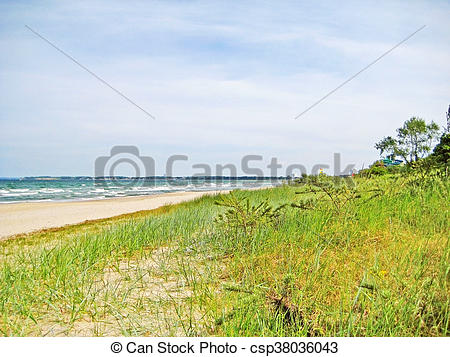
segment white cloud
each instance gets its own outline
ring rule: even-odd
[[[6,49],[0,56],[0,110],[0,176],[51,174],[92,174],[92,163],[96,156],[106,154],[111,146],[117,144],[135,144],[142,152],[164,160],[169,154],[186,153],[201,162],[239,162],[241,156],[248,153],[276,156],[286,162],[300,161],[307,165],[330,161],[334,152],[342,152],[344,161],[350,160],[360,166],[377,158],[373,143],[399,126],[413,114],[443,122],[443,113],[448,105],[450,71],[449,30],[443,23],[444,13],[450,7],[442,2],[432,6],[421,2],[409,3],[407,11],[391,12],[405,7],[400,3],[354,4],[353,12],[335,8],[332,3],[324,2],[316,6],[266,2],[256,7],[250,2],[230,6],[213,2],[180,3],[170,2],[140,3],[92,2],[60,4],[56,2],[38,6],[2,5],[9,16],[0,30],[0,46]],[[427,28],[299,119],[293,120],[295,116],[426,21]],[[156,117],[154,121],[24,28],[24,23],[32,26]]]

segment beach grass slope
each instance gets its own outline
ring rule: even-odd
[[[0,242],[0,333],[5,336],[355,336],[449,336],[449,275],[450,267],[448,199],[449,178],[436,177],[420,180],[388,175],[381,178],[356,178],[357,191],[330,191],[328,195],[300,184],[253,191],[237,191],[232,194],[203,197],[193,201],[106,220],[28,234]]]

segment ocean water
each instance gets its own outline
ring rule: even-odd
[[[118,197],[139,196],[181,191],[200,191],[236,189],[273,186],[282,182],[267,178],[257,179],[253,178],[213,179],[183,178],[170,178],[135,179],[125,178],[110,180],[95,180],[89,177],[65,177],[63,178],[32,178],[10,179],[0,179],[0,203],[7,203],[33,201],[68,201],[102,199]]]

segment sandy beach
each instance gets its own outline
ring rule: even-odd
[[[154,209],[169,204],[174,204],[195,199],[205,195],[229,192],[230,191],[205,191],[201,192],[183,192],[169,193],[147,196],[127,197],[87,201],[53,202],[34,202],[3,204],[0,205],[0,240],[14,235],[36,231],[42,229],[60,227],[73,224],[81,223],[88,220],[92,220],[108,218],[128,213]]]

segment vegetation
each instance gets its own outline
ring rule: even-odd
[[[430,158],[434,161],[439,165],[444,166],[448,166],[450,163],[450,133],[445,133],[441,136],[439,144],[435,147],[433,153],[430,157]]]
[[[448,170],[450,162],[450,105],[446,115],[447,125],[443,129],[442,135],[440,133],[439,126],[432,121],[429,125],[421,118],[414,117],[404,123],[402,127],[397,129],[397,139],[390,136],[384,138],[375,144],[375,148],[380,151],[380,156],[385,156],[386,159],[374,162],[369,168],[359,172],[359,176],[369,177],[390,174],[406,173],[416,169],[423,171],[430,171],[438,169]],[[398,156],[402,157],[407,165],[398,165],[398,161],[392,165],[392,160]],[[431,150],[433,142],[438,141],[439,135],[441,135],[438,143],[433,150],[430,156],[426,156]]]
[[[218,215],[215,221],[221,225],[225,229],[230,230],[233,236],[237,236],[241,233],[245,236],[249,237],[253,236],[254,231],[261,225],[273,225],[280,219],[281,212],[285,205],[280,206],[275,209],[269,204],[267,199],[256,205],[251,205],[248,197],[242,198],[237,197],[237,193],[232,192],[228,195],[219,197],[215,202],[216,205],[228,208],[226,212]]]
[[[18,335],[147,335],[286,336],[445,336],[449,334],[449,285],[450,257],[448,227],[448,178],[442,170],[430,172],[417,169],[407,175],[388,175],[355,178],[355,186],[349,186],[325,177],[309,178],[295,184],[264,190],[238,192],[162,208],[156,213],[151,212],[85,225],[29,235],[2,242],[0,248],[0,332],[5,336]]]
[[[397,137],[395,138],[391,136],[385,137],[379,142],[375,144],[375,148],[380,151],[380,155],[387,154],[392,157],[400,156],[409,164],[422,158],[431,151],[433,142],[439,137],[439,126],[433,122],[427,125],[424,119],[413,117],[406,121],[402,127],[397,129]]]
[[[0,242],[0,334],[7,336],[108,335],[165,336],[448,336],[450,327],[449,176],[449,132],[444,133],[431,155],[423,159],[439,130],[434,123],[427,125],[422,119],[412,118],[399,128],[397,138],[387,137],[375,145],[382,153],[402,156],[409,165],[386,167],[381,160],[352,178],[341,179],[324,175],[302,178],[279,187],[262,190],[233,192],[227,195],[209,196],[191,202],[79,225],[35,233]]]

